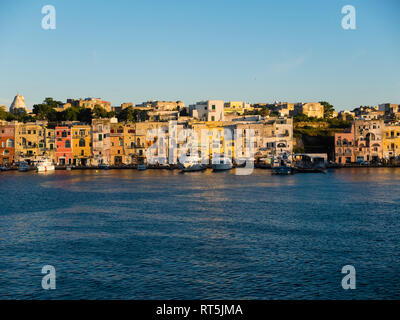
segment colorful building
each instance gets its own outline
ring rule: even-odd
[[[0,126],[0,165],[10,165],[15,162],[15,139],[16,123],[7,123]]]
[[[348,164],[356,162],[355,147],[355,141],[354,124],[352,124],[351,129],[346,132],[339,133],[335,133],[335,163],[342,165],[344,164]]]
[[[92,119],[92,128],[93,162],[94,165],[106,164],[110,164],[110,150],[111,146],[110,135],[110,129],[111,123],[110,119]]]
[[[400,156],[400,124],[395,124],[397,125],[390,125],[384,126],[383,139],[383,158],[386,160],[390,160],[394,158],[396,158]]]
[[[45,133],[45,123],[38,122],[34,123],[19,123],[16,130],[15,139],[15,161],[26,161],[29,163],[36,161],[43,157],[45,154],[45,141],[44,137]]]
[[[91,164],[92,154],[92,145],[91,126],[81,124],[83,125],[73,125],[71,129],[72,141],[72,164],[79,166],[86,166]]]
[[[383,158],[383,138],[384,120],[354,120],[355,144],[355,156],[357,162],[369,161],[376,162]]]
[[[136,162],[136,126],[134,123],[126,123],[123,127],[123,137],[125,161],[126,164],[135,164]]]
[[[126,158],[124,152],[124,128],[123,124],[119,123],[111,123],[110,136],[110,141],[111,145],[110,150],[110,154],[111,164],[114,165],[120,165],[125,164],[127,163]]]
[[[52,161],[52,163],[56,163],[56,158],[55,156],[56,148],[55,129],[49,128],[44,128],[44,156]]]
[[[71,127],[67,126],[59,126],[55,128],[56,143],[55,160],[58,165],[63,165],[72,164],[72,142]]]

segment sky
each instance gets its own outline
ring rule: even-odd
[[[48,97],[63,101],[70,98],[100,97],[116,105],[126,102],[139,103],[150,100],[182,100],[187,105],[204,99],[221,99],[226,101],[267,102],[279,101],[296,102],[329,101],[337,110],[352,109],[361,105],[376,105],[387,102],[400,103],[400,0],[348,0],[344,1],[326,0],[240,0],[128,0],[124,1],[82,0],[0,0],[0,103],[9,106],[17,92],[23,95],[28,108]],[[46,5],[53,5],[56,10],[56,30],[42,29],[42,8]],[[356,30],[342,29],[343,5],[353,5],[356,10]]]

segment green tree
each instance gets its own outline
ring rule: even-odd
[[[57,111],[54,109],[58,107],[62,104],[62,102],[54,100],[53,98],[49,97],[48,97],[44,99],[43,103],[34,105],[33,108],[33,112],[36,116],[36,119],[41,120],[57,121]]]
[[[78,121],[90,124],[92,122],[93,116],[92,110],[88,108],[79,108],[78,117]]]
[[[106,109],[105,109],[99,105],[95,105],[95,107],[93,109],[93,117],[96,118],[106,118],[108,117],[108,113]]]
[[[332,118],[333,114],[333,113],[335,110],[333,104],[332,106],[329,102],[323,101],[318,102],[324,107],[324,117],[325,119],[329,119]]]

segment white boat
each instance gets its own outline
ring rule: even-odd
[[[19,163],[18,170],[20,172],[25,172],[30,170],[31,169],[27,162],[23,161]]]
[[[213,171],[224,171],[232,169],[232,163],[231,159],[223,156],[219,157],[215,157],[217,158],[213,159],[213,163],[212,165]]]
[[[188,158],[187,158],[185,162],[181,164],[180,163],[181,172],[189,172],[202,171],[206,169],[207,168],[206,165],[204,165],[199,157],[193,156]]]
[[[182,172],[189,172],[202,171],[206,169],[206,166],[200,163],[184,163],[181,168]]]
[[[56,170],[54,165],[51,161],[51,160],[47,158],[42,158],[44,159],[41,159],[37,162],[36,169],[39,172],[47,172]]]
[[[137,166],[137,170],[142,171],[143,171],[147,169],[146,164],[138,164]]]

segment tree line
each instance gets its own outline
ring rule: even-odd
[[[72,106],[60,112],[55,109],[64,104],[60,101],[58,101],[48,96],[41,104],[34,104],[32,114],[25,114],[15,115],[9,112],[0,109],[0,120],[12,121],[15,120],[22,122],[33,122],[37,120],[46,120],[50,122],[76,121],[88,123],[91,123],[92,119],[101,118],[108,118],[117,117],[119,122],[136,122],[148,120],[148,111],[144,110],[137,110],[132,107],[127,108],[117,113],[113,111],[108,112],[108,111],[99,105],[95,105],[93,109],[81,107],[76,107]]]

